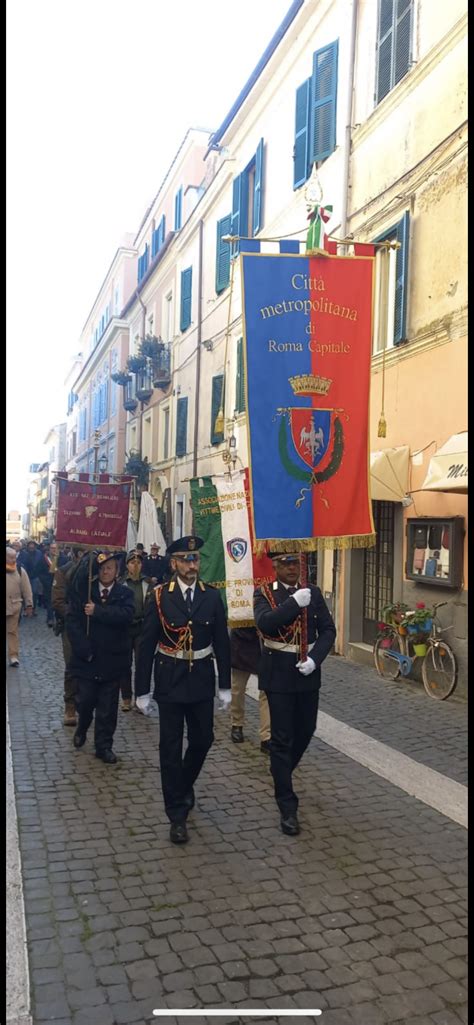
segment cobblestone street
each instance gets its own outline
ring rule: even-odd
[[[121,761],[110,767],[95,759],[91,733],[83,750],[72,749],[73,730],[62,725],[63,660],[60,640],[47,630],[42,616],[21,622],[21,669],[8,669],[8,698],[14,780],[21,851],[33,1025],[117,1025],[184,1022],[189,1018],[154,1015],[153,1011],[197,1009],[204,1013],[191,1021],[246,1022],[245,1009],[275,1012],[266,1021],[278,1021],[278,1011],[307,1011],[307,1016],[279,1020],[339,1025],[455,1025],[466,1022],[466,829],[315,737],[295,775],[302,832],[296,839],[281,834],[267,758],[258,748],[258,705],[248,697],[244,745],[231,744],[228,713],[216,712],[216,739],[196,786],[196,805],[189,819],[190,843],[183,849],[169,843],[158,769],[158,717],[120,712],[114,748]],[[322,711],[462,784],[466,783],[466,705],[454,698],[440,704],[430,699],[419,684],[381,682],[374,672],[333,655],[323,667]],[[204,1017],[210,1008],[223,1010],[222,1017]]]

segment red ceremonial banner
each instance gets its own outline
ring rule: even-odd
[[[131,482],[122,482],[117,484],[91,483],[80,481],[71,481],[58,477],[58,498],[56,540],[61,543],[80,544],[101,548],[124,548],[126,544]]]

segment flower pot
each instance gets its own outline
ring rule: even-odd
[[[400,636],[406,636],[407,632],[407,628],[405,626],[399,625],[398,628],[398,632]]]
[[[427,651],[427,645],[424,643],[415,643],[413,644],[415,655],[420,656],[425,656]]]
[[[420,632],[419,627],[417,624],[407,624],[406,628],[409,634],[417,634]]]
[[[391,642],[389,638],[383,638],[381,641],[380,647],[385,649],[389,649],[390,647]]]

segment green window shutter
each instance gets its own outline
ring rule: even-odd
[[[401,247],[397,250],[396,259],[395,315],[394,326],[394,345],[398,345],[407,339],[407,304],[408,282],[408,257],[409,235],[409,213],[407,210],[403,217],[396,227],[396,235]]]
[[[216,261],[216,291],[219,295],[229,284],[230,270],[230,244],[222,241],[223,236],[230,234],[231,226],[231,213],[217,222]]]
[[[237,412],[243,412],[245,409],[245,384],[244,375],[243,352],[243,339],[239,338],[237,345],[237,363],[236,386],[236,393],[235,408]]]
[[[185,331],[189,326],[191,322],[192,287],[192,267],[185,269],[181,274],[181,302],[180,325],[181,331]]]
[[[311,98],[311,140],[310,159],[311,163],[324,161],[334,151],[336,143],[337,70],[338,64],[338,40],[313,53],[313,68]]]
[[[211,414],[210,437],[212,446],[218,444],[224,440],[224,432],[216,433],[215,430],[215,423],[217,415],[223,401],[223,374],[213,376],[212,381]]]
[[[234,179],[233,184],[232,203],[231,226],[231,235],[236,236],[241,235],[241,203],[242,195],[243,175],[241,174]],[[232,252],[231,254],[234,258],[239,252],[240,242],[232,243]]]
[[[410,68],[413,9],[413,0],[379,0],[377,39],[377,82],[375,98],[377,105],[388,93],[406,74]]]
[[[187,396],[183,398],[178,398],[177,405],[177,418],[176,441],[176,457],[186,455],[187,449],[187,413],[188,401]]]
[[[294,164],[293,181],[293,188],[296,189],[306,181],[310,174],[309,151],[309,121],[311,86],[311,79],[309,78],[296,90],[295,121],[295,135],[293,155]]]
[[[263,224],[263,184],[264,162],[264,141],[262,137],[257,148],[255,159],[254,198],[253,196],[253,214],[252,233],[254,237],[260,231]]]

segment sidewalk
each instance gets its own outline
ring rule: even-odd
[[[295,776],[300,797],[301,836],[291,839],[281,834],[266,758],[258,749],[258,707],[248,697],[244,745],[230,743],[228,715],[216,714],[216,739],[198,783],[196,806],[189,822],[191,842],[183,849],[170,844],[159,784],[157,715],[148,720],[136,713],[121,714],[114,747],[121,760],[117,766],[106,766],[94,758],[90,740],[80,752],[72,748],[72,730],[62,725],[62,647],[41,620],[21,622],[22,667],[8,672],[9,714],[24,888],[33,1025],[102,1025],[186,1021],[178,1012],[191,1007],[204,1013],[193,1022],[246,1021],[245,1011],[261,1008],[262,1014],[306,1010],[307,1016],[279,1020],[339,1025],[455,1025],[466,1020],[466,829],[316,737]],[[461,783],[465,781],[465,707],[460,701],[433,702],[417,684],[385,684],[371,671],[335,656],[328,659],[323,674],[322,711]],[[153,1015],[154,1010],[175,1009],[178,1018]],[[221,1008],[223,1017],[204,1017],[210,1008]]]

